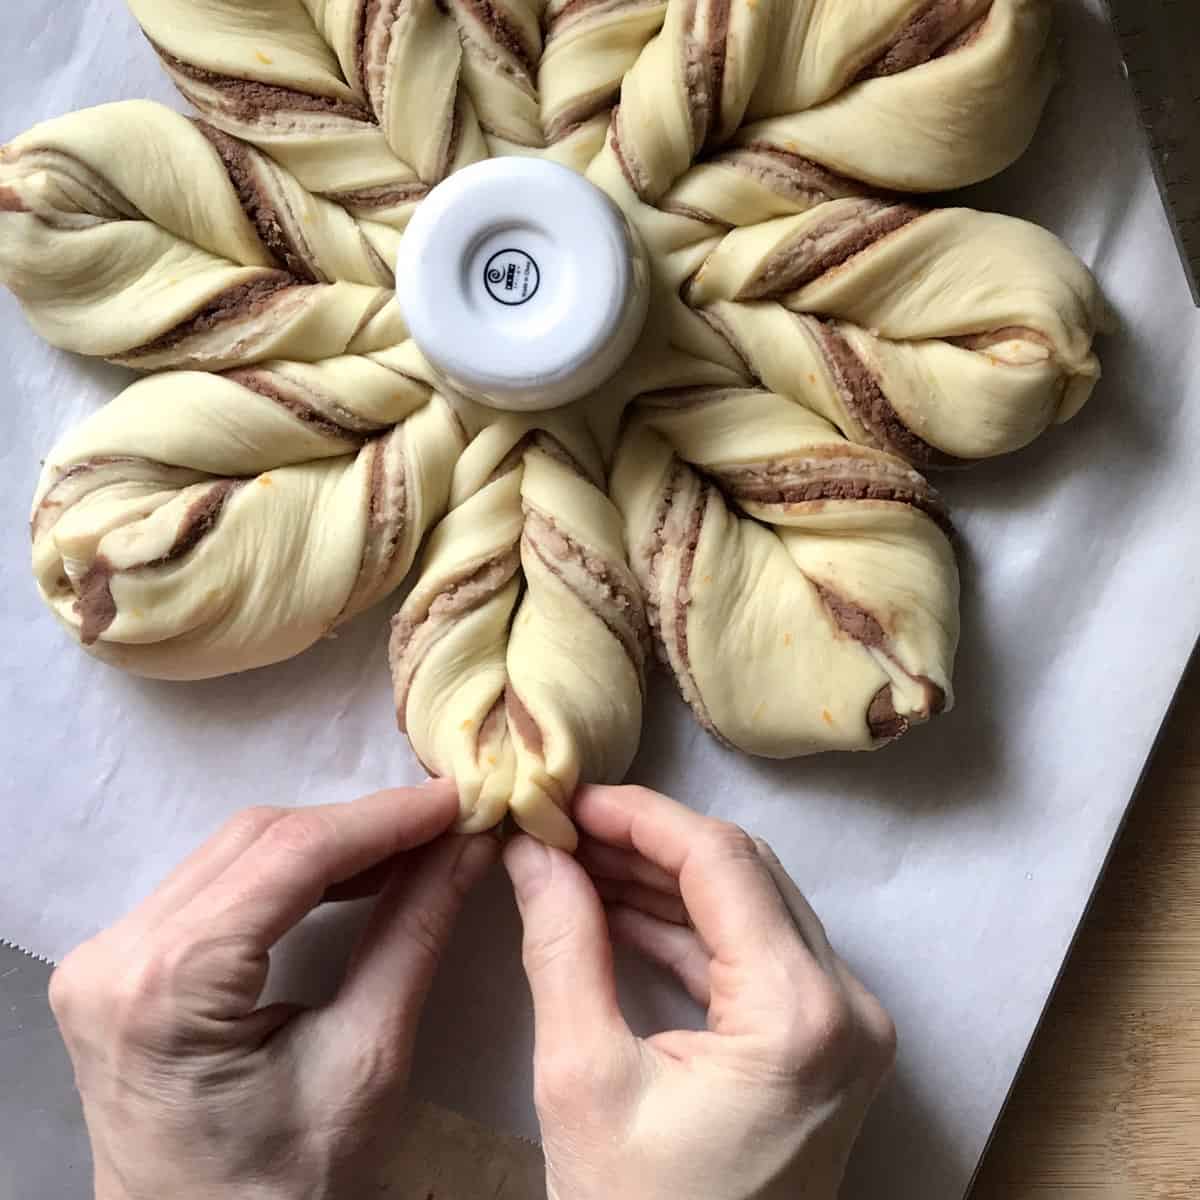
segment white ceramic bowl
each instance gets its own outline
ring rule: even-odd
[[[464,168],[433,189],[419,205],[402,239],[396,270],[397,298],[412,336],[432,367],[455,389],[500,409],[527,411],[561,406],[597,389],[626,360],[645,324],[649,291],[648,265],[640,244],[617,207],[602,191],[568,168],[540,160],[510,157],[490,160]]]

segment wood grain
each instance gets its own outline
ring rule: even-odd
[[[1196,1200],[1200,1197],[1200,661],[1194,663],[1123,835],[977,1181],[971,1200]]]

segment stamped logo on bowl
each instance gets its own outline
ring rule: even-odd
[[[484,269],[484,281],[488,294],[498,303],[508,306],[519,306],[530,300],[537,292],[541,282],[539,265],[527,252],[516,248],[507,248],[497,252],[488,259]]]

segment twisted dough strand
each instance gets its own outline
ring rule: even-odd
[[[640,199],[657,204],[700,154],[734,144],[754,153],[729,156],[698,172],[743,172],[766,192],[777,190],[786,201],[813,187],[826,198],[845,193],[839,183],[827,190],[831,177],[904,191],[935,191],[979,181],[1010,165],[1029,144],[1054,76],[1048,45],[1050,6],[1043,0],[851,0],[764,0],[751,6],[723,0],[673,0],[663,27],[626,76],[607,151]],[[669,202],[696,212],[684,196]],[[731,224],[758,219],[753,210]]]
[[[553,844],[573,849],[576,837],[566,811],[579,779],[614,782],[622,778],[636,749],[641,724],[646,630],[637,584],[626,563],[617,513],[581,464],[589,459],[578,430],[562,429],[563,441],[512,421],[501,435],[476,439],[456,470],[454,507],[430,537],[418,581],[394,621],[391,651],[398,718],[419,757],[432,772],[457,779],[465,830],[489,829],[509,810],[524,829]]]
[[[217,128],[258,145],[294,174],[307,189],[344,204],[353,214],[403,226],[413,203],[428,191],[428,182],[394,152],[357,74],[357,46],[365,4],[327,3],[317,13],[324,36],[299,0],[272,0],[248,6],[235,0],[215,0],[200,6],[192,0],[129,0],[130,7],[181,93]],[[483,156],[482,139],[466,128],[452,159],[457,166]],[[339,58],[325,41],[330,36],[351,74],[344,76]]]
[[[831,425],[782,396],[755,390],[695,389],[642,401],[614,466],[613,490],[623,514],[633,567],[645,591],[657,645],[702,725],[742,750],[770,757],[789,757],[832,749],[872,749],[943,710],[951,701],[951,670],[958,637],[958,581],[946,518],[936,495],[921,477],[890,456],[846,442]]]
[[[1068,420],[1083,406],[1100,374],[1091,339],[1106,320],[1105,306],[1091,274],[1052,234],[1024,221],[962,209],[922,210],[906,204],[866,199],[843,199],[727,234],[685,287],[686,297],[737,350],[755,380],[798,398],[835,424],[853,441],[878,447],[925,467],[1011,452],[1027,444],[1053,423]]]
[[[829,170],[882,188],[916,192],[941,191],[986,179],[1007,167],[1027,150],[1057,73],[1049,40],[1052,12],[1045,0],[933,0],[921,4],[857,0],[851,7],[862,12],[891,13],[902,22],[880,41],[868,36],[871,20],[856,21],[842,0],[820,2],[790,6],[795,21],[811,7],[821,24],[807,27],[800,71],[765,71],[750,114],[768,119],[748,123],[736,134],[737,145],[769,148],[814,160]],[[832,59],[838,65],[822,72],[819,65]],[[929,34],[915,32],[925,19]]]
[[[370,397],[361,409],[333,401],[326,389],[340,367],[336,360],[316,368],[281,362],[219,376],[188,372],[162,374],[135,384],[62,441],[45,464],[32,515],[34,567],[43,596],[59,617],[92,652],[137,673],[166,678],[197,678],[252,668],[297,654],[338,624],[390,593],[405,575],[426,530],[445,508],[453,462],[463,447],[462,426],[445,401],[368,359],[342,362],[348,395]]]
[[[0,151],[0,275],[16,294],[38,332],[55,346],[149,370],[176,365],[217,369],[278,357],[311,360],[387,348],[406,338],[406,330],[391,297],[390,267],[398,236],[386,226],[356,222],[341,208],[304,191],[293,177],[252,148],[149,102],[134,101],[95,108],[44,123]]]

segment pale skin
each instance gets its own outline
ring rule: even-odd
[[[497,837],[449,835],[459,808],[451,785],[436,783],[308,810],[256,809],[240,814],[185,862],[127,917],[71,954],[51,979],[51,1001],[75,1067],[94,1155],[96,1200],[338,1199],[405,1194],[403,1180],[386,1178],[387,1153],[401,1122],[418,1018],[463,901],[502,852]],[[523,956],[535,1013],[535,1092],[550,1200],[746,1200],[777,1197],[833,1200],[858,1129],[894,1057],[895,1033],[886,1012],[833,951],[819,920],[764,842],[641,788],[584,788],[573,812],[583,837],[577,859],[521,835],[502,849],[524,924]],[[375,894],[375,909],[338,993],[321,1009],[260,1005],[272,945],[321,901]],[[671,971],[708,1013],[707,1029],[635,1037],[619,1011],[613,972],[612,941],[625,942]]]

